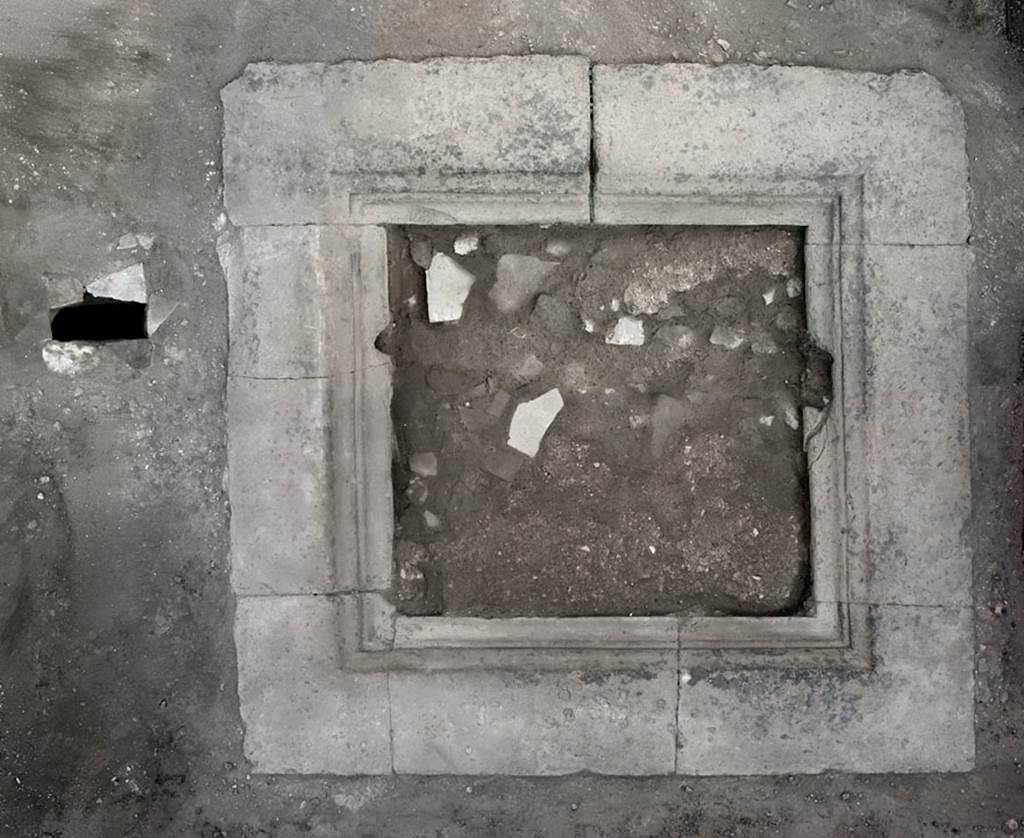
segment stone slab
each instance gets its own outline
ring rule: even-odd
[[[326,225],[233,228],[218,239],[218,251],[228,286],[229,318],[229,376],[272,378],[324,377],[334,372],[351,372],[387,362],[387,356],[375,349],[373,342],[389,321],[385,231],[381,228]]]
[[[865,427],[868,452],[858,479],[866,480],[870,522],[868,574],[851,576],[852,600],[874,604],[921,605],[969,605],[972,600],[971,558],[964,532],[971,509],[968,397],[967,388],[967,286],[974,259],[966,247],[868,247],[847,253],[847,259],[860,258],[863,284]],[[848,300],[847,312],[855,306]]]
[[[801,194],[810,181],[863,174],[864,240],[877,243],[964,244],[969,232],[967,164],[964,115],[958,101],[928,74],[904,72],[886,75],[807,67],[763,67],[735,64],[716,67],[694,64],[594,66],[593,75],[596,199],[617,194],[668,194],[731,197]]]
[[[390,675],[395,766],[397,773],[550,775],[585,771],[617,775],[665,774],[674,771],[676,672],[613,673],[469,672],[453,673],[394,672]]]
[[[250,64],[240,78],[223,88],[225,205],[235,225],[331,223],[450,223],[462,220],[499,222],[587,221],[589,217],[589,65],[583,57],[528,56],[488,58],[444,58],[415,62],[388,60],[333,64]]]
[[[849,772],[955,772],[971,770],[974,763],[973,639],[970,609],[885,606],[868,609],[875,633],[874,664],[871,672],[736,670],[686,672],[680,680],[678,773],[699,775],[732,775]]]
[[[241,715],[245,727],[244,750],[257,772],[267,773],[333,774],[338,775],[391,773],[391,761],[387,675],[379,673],[354,673],[341,670],[337,633],[337,600],[332,597],[298,596],[239,597],[235,622]]]
[[[315,226],[234,228],[219,237],[217,248],[228,289],[229,373],[234,376],[267,377],[305,377],[326,375],[325,353],[327,297],[330,286],[329,272],[333,267],[322,258],[321,242],[324,228]]]
[[[296,380],[229,379],[227,389],[228,425],[228,478],[231,507],[231,580],[237,594],[325,593],[333,588],[330,533],[328,521],[329,493],[326,405],[326,382],[318,379]]]

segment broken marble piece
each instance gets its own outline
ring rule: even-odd
[[[803,292],[803,285],[802,281],[796,278],[790,278],[786,283],[786,292],[788,297],[792,299],[797,297]]]
[[[556,297],[546,294],[540,294],[537,298],[530,320],[530,326],[544,332],[554,337],[565,339],[572,337],[579,327],[579,321],[568,304]]]
[[[512,370],[512,377],[520,384],[525,384],[535,380],[541,375],[544,369],[544,365],[535,354],[531,353],[523,358]]]
[[[775,287],[771,287],[761,295],[766,305],[771,305],[775,302],[777,292]]]
[[[731,327],[715,326],[710,337],[710,343],[717,346],[732,350],[742,346],[746,341],[746,336],[740,331]]]
[[[42,347],[42,357],[47,367],[52,371],[59,374],[71,376],[94,368],[100,363],[95,346],[74,342],[60,342],[51,340],[44,343]]]
[[[461,318],[464,304],[469,295],[476,278],[472,273],[446,254],[435,253],[426,274],[428,318],[430,323],[455,322]]]
[[[155,295],[149,299],[146,311],[146,332],[148,336],[152,336],[174,312],[178,308],[178,303],[159,296]]]
[[[423,452],[414,454],[409,457],[409,470],[422,477],[433,477],[437,475],[438,471],[438,463],[436,455],[432,452]]]
[[[504,314],[514,313],[528,304],[542,291],[549,276],[558,266],[557,262],[544,261],[536,257],[514,254],[507,254],[500,257],[497,265],[496,280],[489,293],[490,298],[498,310]]]
[[[783,411],[786,425],[793,430],[798,430],[800,426],[800,421],[797,409],[793,404],[786,404]]]
[[[554,388],[534,399],[517,406],[511,421],[508,439],[508,445],[532,458],[538,453],[541,442],[548,429],[565,405],[559,390]]]
[[[526,461],[522,454],[509,448],[499,448],[488,452],[481,464],[485,471],[507,482],[512,481]]]
[[[412,239],[409,243],[409,254],[414,263],[421,268],[426,269],[430,267],[434,253],[432,244],[427,239]]]
[[[479,235],[475,234],[462,234],[456,238],[453,244],[453,251],[458,255],[462,256],[467,255],[479,249],[480,241]]]
[[[93,297],[112,299],[130,302],[147,303],[147,293],[145,273],[142,263],[136,263],[125,268],[92,281],[86,285],[86,292]]]
[[[439,516],[429,510],[425,510],[423,514],[424,522],[429,529],[436,530],[441,528],[442,522]]]
[[[624,346],[642,346],[645,342],[644,322],[638,318],[630,316],[622,316],[617,321],[614,326],[606,335],[605,344]]]
[[[695,346],[697,339],[697,334],[695,330],[687,326],[676,324],[660,326],[655,335],[656,340],[672,348],[682,350],[689,350]]]
[[[771,428],[775,420],[775,416],[770,414],[761,416],[758,421],[761,425]]]
[[[65,275],[44,275],[43,279],[46,287],[48,307],[52,309],[60,308],[82,302],[84,293],[84,289],[81,281],[74,277]]]

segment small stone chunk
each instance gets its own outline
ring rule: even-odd
[[[423,477],[433,477],[437,475],[438,471],[438,463],[436,455],[432,452],[415,453],[409,457],[409,467],[412,472]]]
[[[645,342],[644,322],[638,318],[630,316],[624,316],[619,318],[614,327],[606,334],[605,343],[610,345],[631,346],[642,346]]]
[[[146,312],[146,329],[147,335],[152,336],[174,312],[178,306],[177,302],[158,296],[152,296],[149,301]]]
[[[762,298],[766,305],[771,305],[774,303],[776,296],[776,287],[770,288],[762,294]]]
[[[558,389],[554,388],[534,399],[517,406],[510,425],[508,441],[509,446],[533,458],[538,453],[541,442],[548,429],[565,404]]]
[[[86,287],[86,291],[92,296],[131,302],[146,303],[147,299],[146,279],[142,263],[137,263],[128,267],[92,281]]]
[[[532,301],[542,290],[549,275],[558,267],[558,263],[545,261],[535,257],[515,254],[506,254],[499,259],[496,272],[496,280],[489,293],[490,298],[498,310],[505,314],[514,313]]]
[[[786,292],[788,297],[792,299],[797,297],[803,292],[803,285],[802,281],[796,278],[790,278],[786,284]]]
[[[696,344],[697,334],[695,330],[689,327],[676,324],[662,326],[658,329],[655,335],[655,339],[673,348],[684,350],[691,349]]]
[[[716,326],[713,330],[709,340],[711,344],[732,350],[742,346],[746,341],[746,337],[743,333],[736,329],[720,326]]]
[[[429,510],[425,510],[423,514],[424,522],[429,529],[436,530],[441,528],[442,522],[439,516]]]
[[[453,245],[454,252],[458,255],[467,255],[479,249],[480,241],[479,235],[475,234],[463,234],[456,238]]]
[[[428,319],[432,323],[457,321],[461,318],[464,304],[476,279],[474,275],[449,256],[437,252],[430,263],[426,276]]]
[[[434,252],[431,243],[425,239],[412,239],[409,244],[409,250],[410,256],[415,264],[420,267],[426,269],[430,267]]]
[[[128,233],[121,236],[118,241],[116,246],[116,250],[130,250],[140,248],[147,251],[151,249],[154,243],[155,239],[152,235]]]

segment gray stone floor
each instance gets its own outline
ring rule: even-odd
[[[285,835],[893,835],[1007,834],[1022,816],[1019,734],[1023,722],[1021,645],[1019,328],[1024,302],[1019,281],[1024,97],[1020,56],[1001,38],[998,3],[937,0],[791,4],[767,0],[679,3],[421,2],[270,4],[248,2],[115,5],[92,1],[9,0],[0,30],[0,198],[0,332],[3,336],[1,491],[6,578],[32,605],[4,624],[0,822],[10,834]],[[830,774],[803,778],[551,778],[259,778],[242,757],[227,558],[228,511],[223,488],[227,298],[215,250],[220,209],[220,89],[253,60],[321,61],[528,53],[579,54],[597,63],[683,61],[803,64],[882,72],[913,66],[933,74],[962,102],[966,115],[975,275],[968,292],[972,509],[966,537],[974,555],[977,767],[967,776]],[[59,378],[48,372],[39,355],[42,273],[103,274],[119,235],[137,231],[159,236],[150,264],[152,289],[179,302],[142,372],[104,350],[89,377]]]

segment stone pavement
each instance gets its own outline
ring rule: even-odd
[[[219,244],[229,288],[229,482],[240,696],[247,752],[259,771],[301,773],[726,774],[969,770],[974,758],[970,555],[961,535],[970,509],[966,374],[969,201],[963,117],[959,104],[926,74],[876,75],[804,67],[590,66],[581,58],[531,57],[301,65],[252,65],[225,89],[225,202],[233,226]],[[809,321],[836,359],[837,398],[811,472],[814,588],[806,616],[761,619],[467,620],[397,617],[390,605],[390,371],[373,341],[387,322],[386,224],[554,223],[795,224],[806,228]]]

